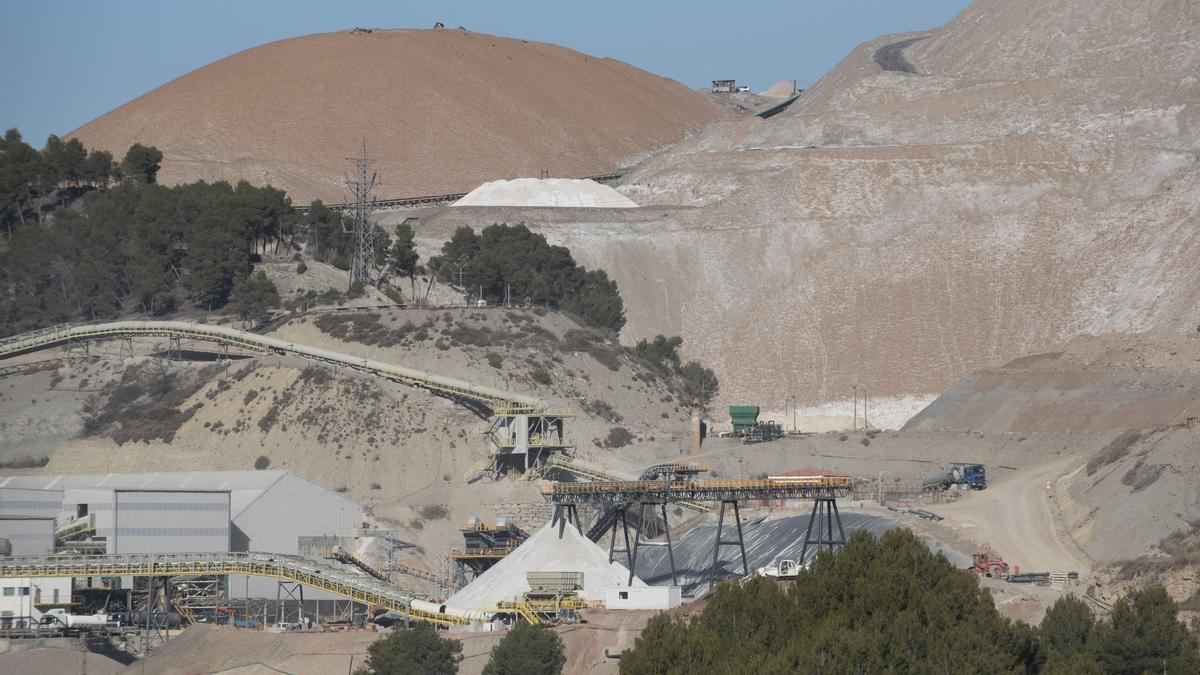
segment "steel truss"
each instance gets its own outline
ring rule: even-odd
[[[407,612],[414,619],[442,625],[466,624],[469,620],[459,616],[410,608],[416,594],[399,586],[295,556],[267,553],[193,553],[183,554],[72,555],[0,558],[0,578],[42,577],[143,576],[157,577],[241,574],[279,579],[331,592],[369,606],[376,605],[398,612]]]

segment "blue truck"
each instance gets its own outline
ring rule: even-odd
[[[961,485],[969,489],[978,490],[986,489],[987,485],[986,470],[985,465],[979,464],[954,463],[950,468],[943,468],[926,474],[922,482],[922,488],[926,491],[945,490],[954,485]]]

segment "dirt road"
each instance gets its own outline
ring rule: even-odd
[[[987,490],[965,494],[958,502],[937,507],[936,512],[947,519],[941,524],[957,529],[963,537],[988,545],[1011,565],[1019,565],[1022,571],[1059,571],[1064,570],[1089,571],[1088,563],[1073,551],[1071,544],[1059,535],[1058,528],[1049,508],[1047,484],[1052,483],[1066,470],[1074,458],[1063,458],[1052,462],[1030,467],[992,483]]]

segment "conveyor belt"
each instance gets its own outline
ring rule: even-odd
[[[14,336],[0,340],[0,360],[19,354],[66,345],[72,342],[143,337],[160,337],[199,340],[261,352],[293,355],[374,375],[405,384],[426,389],[450,397],[480,403],[492,409],[525,410],[535,411],[547,407],[536,397],[504,391],[487,386],[338,352],[312,347],[286,340],[260,335],[228,327],[177,321],[121,321],[109,323],[62,325]]]
[[[370,606],[380,606],[399,613],[407,613],[412,619],[443,625],[467,624],[473,619],[485,620],[489,617],[483,611],[455,609],[415,599],[410,591],[381,580],[300,557],[268,553],[199,553],[100,555],[72,555],[0,558],[0,578],[116,576],[158,576],[242,574],[286,580],[333,593]]]

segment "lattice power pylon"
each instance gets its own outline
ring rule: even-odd
[[[350,285],[359,280],[365,285],[373,283],[372,274],[375,267],[373,227],[368,218],[375,207],[370,195],[377,183],[377,174],[371,172],[371,167],[376,161],[369,158],[364,139],[361,156],[346,159],[355,165],[354,175],[344,177],[353,197],[354,221],[352,233],[354,237],[350,269]]]

